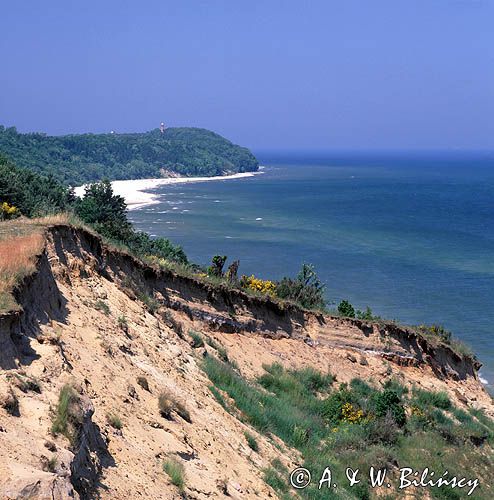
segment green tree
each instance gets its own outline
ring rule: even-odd
[[[101,234],[111,239],[127,242],[133,235],[132,225],[127,218],[127,209],[125,201],[123,197],[114,194],[110,181],[106,180],[103,181],[89,184],[85,189],[85,193],[82,199],[78,200],[75,206],[75,212],[81,220],[91,225]]]
[[[355,316],[355,310],[351,303],[347,300],[342,300],[338,306],[338,313],[343,316],[348,317],[354,318]]]

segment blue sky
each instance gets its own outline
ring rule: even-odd
[[[74,2],[55,0],[44,2],[29,0],[20,2],[4,2],[0,19],[0,123],[26,131],[44,131],[52,134],[115,131],[144,131],[156,127],[162,119],[170,126],[196,126],[208,128],[252,149],[494,149],[494,3],[489,0],[292,0],[186,0],[134,1],[114,0]]]

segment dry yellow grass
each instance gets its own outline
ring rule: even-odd
[[[4,311],[11,308],[15,305],[10,293],[17,282],[30,273],[34,271],[36,257],[42,249],[43,245],[43,235],[41,230],[31,225],[23,225],[7,223],[2,223],[0,230],[0,311]]]

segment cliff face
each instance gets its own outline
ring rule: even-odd
[[[275,494],[262,478],[262,471],[276,457],[289,468],[299,460],[298,454],[273,438],[269,440],[223,409],[208,389],[210,382],[199,367],[204,354],[217,355],[217,349],[207,345],[194,348],[187,332],[194,329],[223,347],[247,379],[261,373],[263,364],[278,362],[292,368],[309,366],[336,374],[340,383],[359,377],[380,384],[395,376],[405,384],[446,391],[459,407],[469,404],[494,414],[491,400],[477,379],[478,362],[455,354],[447,345],[433,346],[413,331],[390,324],[341,319],[302,311],[295,307],[225,289],[212,287],[193,278],[147,267],[129,255],[105,247],[97,236],[62,224],[47,229],[45,249],[38,257],[36,272],[25,278],[14,293],[21,310],[0,316],[0,396],[7,411],[0,409],[0,498],[139,498],[177,498],[181,495],[161,469],[164,459],[178,457],[185,467],[187,497],[192,498],[220,497],[265,498]],[[69,385],[75,389],[76,437],[71,440],[50,432],[62,386]],[[176,410],[165,419],[157,403],[162,395],[186,407],[187,412]],[[261,451],[257,453],[247,446],[243,433],[247,431],[256,436]]]

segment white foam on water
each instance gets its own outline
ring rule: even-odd
[[[254,220],[259,221],[263,220],[263,218],[259,217]]]
[[[480,382],[485,385],[489,385],[489,384],[488,380],[482,377],[480,373],[478,374]]]

